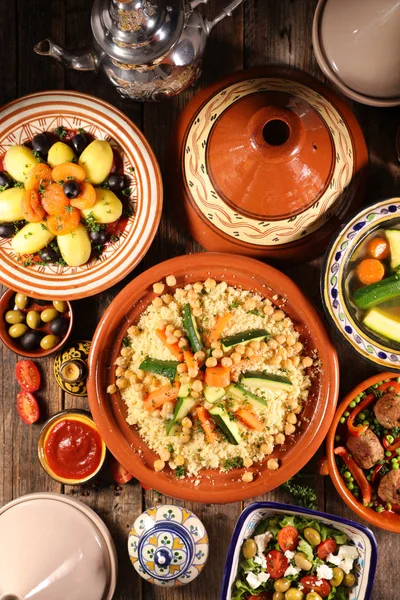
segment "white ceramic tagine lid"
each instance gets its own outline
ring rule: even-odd
[[[62,495],[47,493],[40,493],[21,497],[0,509],[0,600],[100,600],[111,600],[115,589],[117,565],[115,548],[108,530],[100,518],[83,503]]]

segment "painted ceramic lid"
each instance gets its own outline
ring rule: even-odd
[[[116,554],[114,544],[106,527],[100,518],[90,509],[82,503],[62,495],[41,493],[21,497],[0,509],[0,600],[26,600],[31,597],[37,600],[51,600],[65,598],[69,600],[111,600],[116,585]]]
[[[239,72],[199,93],[186,108],[178,121],[175,175],[179,180],[190,230],[193,236],[208,250],[235,251],[248,255],[294,258],[300,248],[306,249],[300,258],[323,251],[322,242],[339,222],[359,190],[362,171],[368,161],[364,138],[355,117],[342,101],[312,77],[300,72],[275,68]]]
[[[202,523],[197,516],[185,508],[171,505],[163,505],[149,509],[137,518],[130,531],[128,541],[128,550],[131,561],[137,572],[150,583],[163,587],[172,587],[181,586],[191,582],[202,572],[208,557],[209,547],[208,535]]]
[[[313,37],[313,44],[318,62],[323,71],[339,86],[344,93],[357,100],[370,104],[383,105],[387,103],[400,104],[400,39],[398,34],[400,23],[400,3],[396,0],[325,0],[320,0],[315,17]]]

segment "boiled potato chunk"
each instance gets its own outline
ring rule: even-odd
[[[95,140],[88,145],[79,158],[79,163],[85,170],[88,181],[93,184],[99,184],[105,181],[111,170],[113,162],[113,152],[109,142],[102,140]]]
[[[81,211],[86,219],[91,212],[98,223],[104,224],[111,223],[120,218],[123,209],[123,205],[116,195],[110,190],[96,188],[96,202],[92,207]]]
[[[81,222],[71,233],[57,237],[57,240],[60,251],[63,258],[68,265],[73,267],[85,264],[90,258],[92,248],[91,247],[90,237],[86,228]]]
[[[36,165],[39,161],[33,154],[32,150],[22,145],[16,145],[9,148],[5,155],[4,162],[5,169],[14,180],[24,183],[31,168]]]
[[[74,153],[72,149],[66,144],[60,141],[58,141],[50,147],[48,154],[47,161],[49,165],[53,168],[59,164],[66,162],[69,162],[76,158]]]
[[[15,252],[19,254],[34,254],[49,244],[55,236],[49,231],[43,222],[37,223],[29,223],[22,228],[12,239],[11,244]]]
[[[24,188],[14,187],[13,188],[9,188],[0,193],[0,222],[8,222],[8,223],[16,221],[24,220],[24,216],[21,207],[21,203],[24,192]]]

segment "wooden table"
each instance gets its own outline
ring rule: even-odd
[[[312,50],[310,29],[317,0],[246,0],[230,19],[226,19],[213,30],[205,58],[203,77],[196,87],[170,102],[142,105],[121,99],[104,78],[90,73],[67,72],[60,66],[33,53],[34,43],[48,36],[70,48],[90,43],[90,0],[16,0],[12,2],[0,0],[0,54],[2,69],[0,96],[1,104],[34,91],[54,89],[72,89],[96,95],[118,106],[143,130],[154,150],[165,174],[168,142],[177,116],[197,89],[238,68],[277,63],[304,69],[323,80]],[[36,457],[36,451],[40,425],[27,426],[18,418],[15,400],[17,392],[14,370],[18,357],[1,345],[0,436],[0,505],[24,494],[41,491],[51,491],[74,495],[95,509],[104,519],[113,534],[119,553],[119,580],[115,600],[154,599],[217,600],[227,548],[234,525],[243,505],[239,503],[226,505],[187,505],[202,519],[210,536],[210,557],[205,572],[191,585],[174,591],[164,590],[143,582],[136,574],[129,561],[126,549],[127,533],[136,516],[145,508],[169,500],[154,492],[144,492],[138,483],[127,484],[120,495],[112,486],[96,491],[62,486],[52,481],[42,470]],[[105,308],[124,285],[142,271],[163,260],[177,255],[201,250],[176,223],[170,201],[173,190],[167,189],[163,217],[158,234],[149,252],[137,269],[119,285],[97,296],[74,303],[75,324],[73,335],[75,339],[90,339]],[[399,111],[395,109],[376,109],[354,104],[354,109],[362,125],[370,151],[371,165],[366,203],[396,194],[400,172],[395,154],[394,137],[399,121]],[[400,536],[375,529],[379,545],[378,572],[373,596],[374,600],[397,600]],[[87,399],[80,399],[61,393],[52,374],[52,357],[40,361],[44,383],[39,396],[43,421],[48,416],[64,408],[88,408]],[[341,395],[378,369],[364,362],[336,337],[341,369]],[[318,489],[319,509],[357,520],[338,496],[329,479],[318,476],[315,458],[307,468],[309,483]],[[320,309],[319,282],[321,259],[286,270]],[[210,16],[224,5],[224,0],[212,0],[203,11]],[[260,499],[288,501],[289,497],[280,489]]]

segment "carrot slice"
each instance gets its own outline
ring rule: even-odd
[[[242,409],[238,409],[235,413],[244,423],[252,429],[259,431],[264,431],[265,427],[261,420],[252,412],[248,410]]]
[[[357,276],[360,282],[367,285],[380,281],[384,277],[385,271],[383,264],[378,260],[374,258],[367,258],[362,261],[357,267]]]
[[[206,437],[208,443],[213,444],[217,441],[217,436],[214,430],[214,426],[209,414],[207,410],[202,406],[201,406],[196,409],[196,413]]]
[[[39,190],[40,187],[44,188],[48,186],[51,181],[52,177],[52,173],[51,168],[47,165],[43,163],[38,163],[30,169],[27,178],[25,182],[25,188],[28,190]]]
[[[54,183],[49,185],[45,190],[42,195],[42,203],[44,208],[49,215],[58,215],[64,212],[66,207],[70,205],[70,201],[64,193],[63,188],[59,185]]]
[[[370,257],[382,260],[387,258],[390,253],[390,249],[388,241],[383,238],[377,237],[370,240],[367,246],[367,250]]]
[[[52,215],[48,217],[46,223],[47,227],[53,234],[58,236],[65,235],[72,232],[76,228],[80,222],[80,211],[73,207],[67,207],[62,214],[56,215]]]
[[[95,189],[92,184],[84,181],[80,184],[81,192],[76,198],[71,200],[70,203],[73,206],[81,210],[91,208],[95,204],[96,200],[96,193]]]
[[[68,180],[75,180],[78,182],[83,182],[86,178],[86,174],[84,169],[79,165],[75,163],[71,162],[64,162],[54,167],[52,173],[52,179],[57,182],[64,182]]]
[[[173,400],[177,398],[180,386],[179,382],[174,382],[173,386],[168,386],[161,388],[149,393],[145,399],[144,404],[147,410],[151,411],[157,409],[167,402]]]
[[[184,353],[184,361],[186,364],[188,369],[194,368],[198,369],[198,365],[196,360],[194,357],[193,353],[189,350],[185,350]]]
[[[46,213],[42,205],[41,198],[38,192],[34,189],[30,189],[25,191],[22,198],[21,205],[23,215],[26,220],[33,223],[37,223],[42,221],[45,217]]]
[[[231,378],[231,372],[229,367],[215,366],[217,367],[207,367],[205,371],[205,383],[210,386],[217,387],[226,387],[230,384]]]
[[[183,362],[184,358],[183,350],[179,347],[178,343],[170,344],[167,343],[167,338],[166,334],[164,330],[156,330],[157,335],[180,362]]]
[[[218,340],[222,332],[234,315],[231,313],[226,313],[221,315],[217,318],[216,322],[213,328],[210,332],[208,336],[208,341],[210,345],[214,341]]]

